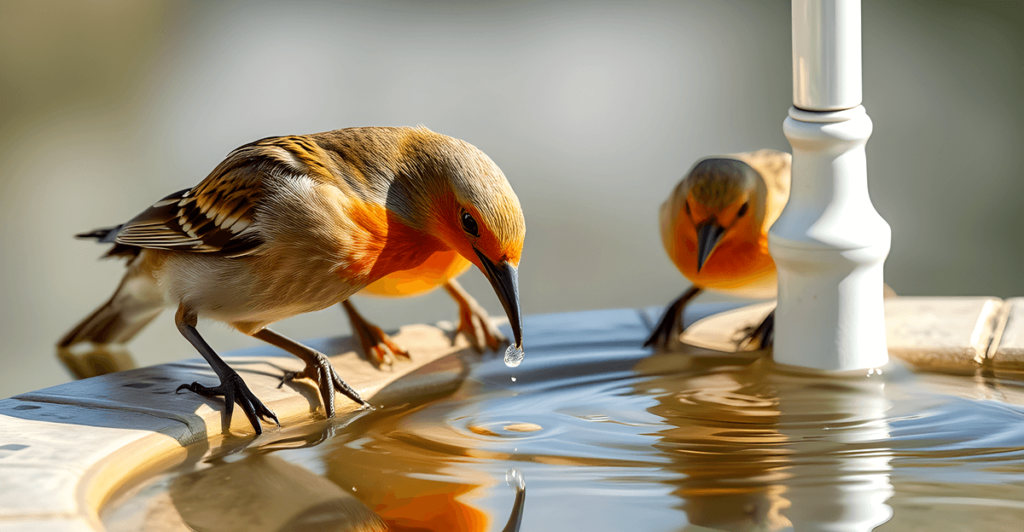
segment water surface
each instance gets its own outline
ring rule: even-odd
[[[649,327],[634,311],[602,311],[527,318],[525,338],[529,355],[521,367],[508,369],[499,353],[482,358],[469,354],[437,361],[380,393],[377,410],[269,433],[253,441],[243,441],[151,480],[109,506],[103,515],[110,530],[376,530],[502,530],[512,511],[514,492],[505,481],[508,470],[518,468],[528,487],[522,523],[523,531],[873,530],[1016,531],[1024,521],[1024,395],[1021,383],[982,375],[965,377],[914,372],[897,364],[871,376],[843,379],[785,374],[759,353],[727,356],[699,350],[653,355],[639,346]]]

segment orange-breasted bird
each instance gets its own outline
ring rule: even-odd
[[[424,294],[440,286],[453,298],[459,307],[459,324],[456,332],[464,334],[479,353],[485,346],[494,351],[508,341],[493,324],[488,313],[455,279],[469,268],[471,263],[453,250],[438,251],[416,268],[392,273],[376,281],[362,290],[359,295],[390,297],[407,297]],[[345,300],[342,305],[351,322],[353,331],[359,339],[363,355],[378,367],[385,363],[392,363],[395,358],[410,358],[408,352],[396,344],[380,328],[366,320],[355,308],[351,300]]]
[[[438,252],[453,251],[480,269],[492,285],[507,314],[517,346],[522,344],[517,272],[525,235],[525,223],[518,199],[501,170],[485,154],[468,143],[421,128],[352,128],[310,135],[266,138],[235,149],[197,186],[171,194],[119,227],[79,235],[114,244],[108,255],[128,257],[128,270],[113,296],[60,340],[58,346],[65,349],[86,342],[101,346],[126,342],[168,305],[176,306],[176,327],[209,363],[221,382],[212,388],[195,382],[180,387],[207,397],[223,396],[227,418],[237,401],[258,434],[262,432],[260,419],[277,421],[276,417],[202,338],[196,327],[199,316],[224,322],[237,330],[281,348],[307,362],[304,371],[286,374],[284,379],[309,378],[317,384],[328,416],[333,416],[335,389],[362,405],[367,403],[338,376],[325,355],[266,328],[278,320],[334,305],[389,274],[418,267]]]
[[[752,298],[773,298],[776,294],[776,268],[768,250],[768,230],[781,213],[789,197],[791,174],[791,156],[787,153],[766,149],[754,152],[703,159],[697,162],[673,190],[660,209],[660,226],[663,245],[669,257],[693,286],[667,307],[661,319],[644,345],[663,348],[676,341],[681,333],[683,310],[690,300],[705,290]],[[745,338],[764,348],[772,343],[774,317],[773,313]]]

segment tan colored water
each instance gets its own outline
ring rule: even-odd
[[[505,479],[510,468],[519,468],[528,488],[521,527],[525,531],[869,530],[990,531],[1017,530],[1024,521],[1024,395],[1021,383],[983,376],[969,377],[914,373],[897,365],[870,377],[843,379],[800,376],[777,372],[769,360],[758,356],[712,356],[703,350],[653,356],[638,347],[647,327],[630,311],[607,311],[527,319],[528,361],[511,371],[497,354],[486,359],[447,359],[412,375],[422,387],[415,397],[389,396],[386,389],[375,401],[381,408],[349,418],[274,432],[226,454],[156,477],[103,512],[109,530],[292,530],[371,530],[382,523],[394,530],[502,530],[512,510],[514,494]]]

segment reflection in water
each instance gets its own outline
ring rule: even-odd
[[[890,408],[881,378],[848,380],[772,375],[778,387],[780,416],[779,431],[786,437],[787,445],[793,452],[789,459],[791,465],[787,470],[785,497],[791,501],[791,505],[784,513],[793,523],[795,530],[850,532],[870,531],[890,519],[893,510],[885,502],[894,494],[890,479],[892,451],[885,444],[889,438],[889,426],[884,416]]]
[[[515,467],[506,472],[506,481],[515,493],[515,497],[512,514],[501,532],[519,532],[525,507],[526,487],[525,479],[521,471]]]
[[[136,368],[136,364],[130,352],[121,347],[103,346],[93,346],[88,351],[82,352],[66,348],[58,347],[57,352],[58,358],[76,379],[83,379]]]
[[[328,443],[325,447],[326,476],[330,481],[360,498],[364,504],[379,515],[392,531],[442,531],[449,530],[482,531],[489,530],[490,517],[472,503],[474,491],[496,484],[495,479],[482,473],[475,473],[470,469],[459,470],[457,464],[460,460],[446,448],[422,449],[398,443],[411,435],[404,425],[405,415],[376,416],[372,425],[364,432],[358,430]],[[391,412],[407,415],[411,412]]]
[[[355,497],[319,475],[272,455],[255,453],[233,462],[213,463],[212,467],[181,476],[171,483],[169,491],[170,497],[183,522],[193,530],[215,532],[272,532],[328,531],[332,532],[387,531],[383,521]]]
[[[229,515],[281,527],[301,516],[340,520],[342,509],[397,531],[452,530],[555,530],[686,532],[713,530],[736,531],[987,531],[1016,530],[1024,519],[1024,383],[987,376],[982,384],[965,377],[912,373],[896,364],[882,375],[845,379],[784,374],[760,354],[716,355],[698,350],[654,355],[637,347],[648,329],[611,313],[580,323],[558,323],[555,316],[531,327],[531,358],[516,370],[514,383],[500,356],[463,366],[448,360],[401,380],[408,387],[381,394],[377,410],[303,429],[311,436],[288,447],[288,439],[270,434],[251,443],[257,448],[212,459],[212,467],[163,477],[164,488],[143,492],[105,512],[105,523],[111,532],[148,529],[130,524],[128,507],[158,509],[161,497],[174,503],[164,505],[196,529],[231,502],[206,495],[239,479],[253,488]],[[525,490],[513,501],[505,480],[512,467],[530,479],[530,512],[525,511]],[[260,501],[269,494],[290,502]],[[153,521],[167,517],[153,509]]]
[[[654,394],[659,402],[647,410],[665,420],[668,427],[659,431],[659,442],[654,445],[669,457],[671,465],[667,466],[681,474],[670,481],[690,522],[697,525],[731,531],[778,530],[791,524],[779,512],[790,504],[783,496],[787,454],[786,437],[778,431],[780,414],[776,387],[769,382],[763,361],[734,360],[735,368],[746,366],[745,371],[728,371],[729,365],[714,361],[718,371],[706,372],[707,368],[694,368],[692,364],[711,365],[711,360],[667,355],[642,361],[637,370],[666,372],[674,361],[686,363],[691,371],[659,377],[638,383],[637,392]]]
[[[681,476],[671,482],[692,524],[729,531],[818,530],[849,532],[870,531],[891,517],[891,510],[884,502],[893,494],[888,476],[890,455],[883,443],[888,439],[888,425],[884,418],[888,405],[880,379],[871,380],[787,375],[773,371],[769,358],[697,358],[670,355],[643,360],[636,370],[663,373],[682,362],[690,370],[644,381],[637,386],[640,392],[655,390],[658,404],[649,409],[672,427],[662,430],[656,447],[666,453]]]

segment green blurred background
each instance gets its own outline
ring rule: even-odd
[[[781,127],[791,101],[789,3],[784,1],[632,2],[503,1],[499,2],[378,1],[206,2],[0,0],[0,398],[70,379],[53,354],[56,339],[111,294],[124,268],[119,262],[97,260],[104,248],[70,238],[74,233],[123,222],[167,193],[196,184],[234,147],[258,138],[366,125],[423,125],[466,140],[488,153],[505,172],[522,201],[529,230],[519,277],[524,313],[664,304],[687,284],[664,255],[657,232],[656,209],[680,176],[701,156],[767,147],[789,149]],[[876,127],[867,148],[872,201],[893,228],[893,248],[886,265],[887,280],[900,294],[1024,296],[1024,177],[1017,160],[1024,138],[1024,1],[863,1],[865,105]],[[385,327],[455,318],[455,307],[441,291],[412,300],[357,299],[365,314]],[[197,356],[164,314],[130,345],[139,363],[150,364]],[[336,307],[281,323],[279,330],[298,339],[348,333],[348,322]],[[211,344],[224,352],[257,342],[218,324],[200,325]],[[501,310],[484,278],[475,270],[464,276],[464,283],[492,313]]]

